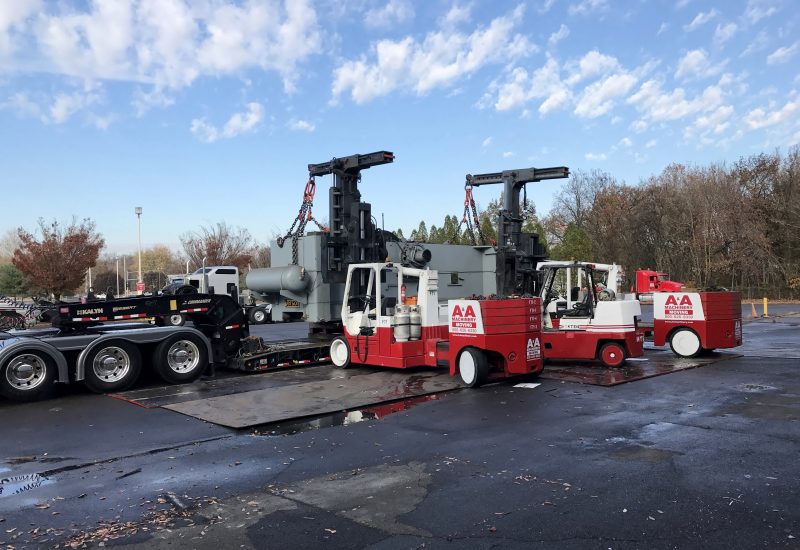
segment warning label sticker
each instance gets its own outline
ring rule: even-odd
[[[539,338],[528,339],[526,350],[526,358],[528,361],[540,359],[541,357],[541,350]]]

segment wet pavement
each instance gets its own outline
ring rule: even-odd
[[[20,548],[102,546],[221,548],[441,548],[707,548],[800,547],[799,476],[800,424],[800,316],[746,322],[742,357],[609,388],[540,378],[538,388],[516,388],[509,382],[395,403],[383,409],[367,408],[235,432],[159,408],[148,409],[112,398],[78,393],[39,403],[20,405],[0,403],[3,426],[0,444],[0,544]]]

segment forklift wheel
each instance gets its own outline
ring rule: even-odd
[[[682,328],[675,331],[670,338],[670,346],[674,354],[686,358],[696,357],[702,351],[701,342],[696,333],[690,329],[686,328]]]
[[[330,346],[330,355],[331,361],[336,367],[343,368],[348,368],[351,364],[351,351],[347,340],[343,337],[339,336],[332,340]]]
[[[480,386],[488,379],[489,370],[489,366],[484,352],[479,349],[471,347],[467,347],[462,350],[457,361],[459,374],[462,381],[465,385],[472,388],[476,388]]]
[[[601,347],[598,356],[599,359],[604,366],[610,368],[616,368],[621,366],[625,361],[625,351],[623,346],[615,342],[608,342]]]

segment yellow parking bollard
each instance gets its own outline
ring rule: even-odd
[[[763,312],[764,310],[762,317],[768,318],[769,317],[768,312],[768,298],[764,296],[763,301]]]

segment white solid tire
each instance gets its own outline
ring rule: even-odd
[[[345,368],[350,365],[350,350],[346,340],[340,336],[331,341],[330,350],[330,355],[331,361],[336,367]]]
[[[670,347],[675,354],[682,357],[695,357],[701,350],[701,343],[699,338],[696,333],[689,329],[684,328],[676,331],[672,336],[670,340]]]

